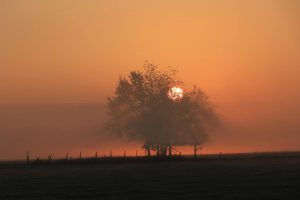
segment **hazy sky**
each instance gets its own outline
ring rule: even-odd
[[[103,104],[107,96],[111,94],[119,75],[125,75],[129,70],[140,68],[146,60],[160,65],[164,69],[171,65],[180,71],[180,78],[186,82],[186,87],[196,84],[205,90],[218,107],[220,112],[228,126],[215,140],[215,144],[210,147],[216,151],[224,149],[232,151],[279,150],[300,150],[300,32],[300,0],[229,0],[225,1],[203,0],[102,0],[97,1],[37,0],[0,0],[0,110],[1,119],[0,128],[0,159],[20,156],[28,149],[44,152],[48,149],[54,148],[55,138],[49,130],[55,127],[61,135],[67,134],[63,127],[81,126],[82,134],[88,135],[87,130],[91,130],[91,121],[95,122],[98,116],[103,116],[103,109],[96,105],[98,114],[91,114],[91,103]],[[81,120],[72,114],[71,108],[46,111],[32,107],[43,106],[45,110],[51,104],[80,104],[80,110],[85,108],[90,112],[80,111],[82,116],[85,112],[87,120]],[[30,140],[28,134],[33,132],[37,125],[42,127],[49,137],[47,149],[42,148],[43,140]],[[52,123],[53,115],[60,115],[66,124]],[[13,150],[9,147],[22,143],[22,138],[31,143]],[[62,137],[66,149],[73,149],[77,146],[66,142],[66,138]],[[84,136],[72,138],[78,145]],[[46,123],[36,121],[37,112]],[[28,120],[21,120],[20,113]]]

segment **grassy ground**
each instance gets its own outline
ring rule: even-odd
[[[280,156],[271,154],[268,156],[228,156],[221,159],[214,158],[210,158],[194,160],[191,158],[186,158],[170,160],[136,160],[132,159],[111,161],[107,160],[99,162],[84,161],[78,162],[67,162],[58,161],[47,164],[33,164],[29,165],[19,164],[4,164],[0,165],[0,199],[122,199],[225,199],[300,199],[300,156]]]

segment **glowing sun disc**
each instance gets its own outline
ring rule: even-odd
[[[168,95],[168,96],[171,100],[176,101],[178,101],[182,99],[183,95],[183,90],[181,88],[177,87],[173,87],[169,90]]]

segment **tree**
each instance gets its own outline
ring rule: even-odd
[[[124,136],[131,139],[143,142],[143,146],[147,151],[150,157],[150,150],[155,150],[158,155],[166,155],[168,150],[171,156],[173,146],[184,145],[201,145],[207,140],[209,130],[213,127],[218,124],[218,118],[208,97],[204,92],[195,86],[193,90],[189,92],[185,92],[183,96],[179,98],[171,98],[167,95],[173,87],[181,87],[184,83],[176,78],[176,71],[171,70],[166,72],[159,71],[156,65],[146,63],[144,66],[144,72],[138,71],[132,71],[127,78],[120,78],[113,96],[108,98],[108,119],[106,123],[106,127],[108,131],[119,136]]]

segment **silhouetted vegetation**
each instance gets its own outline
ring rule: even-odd
[[[195,157],[194,155],[181,155],[181,152],[177,155],[173,155],[172,157],[157,157],[139,156],[135,155],[127,156],[125,151],[123,155],[113,156],[111,152],[108,156],[98,156],[98,155],[87,157],[79,157],[71,159],[67,157],[65,158],[60,158],[54,159],[52,158],[42,159],[39,157],[35,159],[25,161],[27,165],[32,165],[65,164],[95,164],[100,163],[98,164],[105,163],[130,163],[135,162],[139,163],[146,162],[155,162],[159,161],[175,162],[180,161],[184,162],[189,161],[194,161],[217,160],[222,159],[226,160],[249,159],[267,159],[296,158],[300,158],[300,152],[262,152],[244,153],[224,154],[223,155],[221,151],[219,154],[203,154],[199,156]],[[23,161],[18,163],[24,163]]]
[[[157,66],[152,64],[146,63],[144,67],[144,71],[131,71],[127,78],[120,77],[114,95],[108,98],[108,113],[109,119],[105,125],[108,131],[118,136],[124,136],[131,139],[143,142],[143,146],[147,151],[150,157],[150,150],[155,150],[158,155],[167,155],[167,151],[172,156],[173,146],[194,145],[195,154],[201,145],[207,141],[210,130],[220,123],[213,106],[208,97],[202,90],[195,86],[193,90],[189,91],[184,91],[182,98],[169,98],[168,93],[172,87],[183,87],[183,81],[176,79],[176,71],[172,70],[164,72],[159,70]]]

